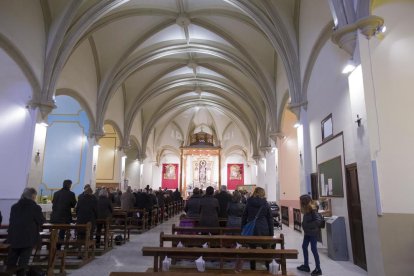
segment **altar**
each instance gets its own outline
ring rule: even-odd
[[[190,145],[188,146],[181,147],[181,167],[180,190],[185,197],[189,196],[194,188],[198,188],[204,190],[209,186],[211,186],[216,189],[220,188],[221,171],[220,173],[221,159],[220,161],[221,148],[214,146],[213,140],[213,136],[204,132],[200,132],[192,135]]]

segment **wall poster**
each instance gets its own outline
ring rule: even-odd
[[[167,163],[163,163],[165,164],[162,164],[162,189],[174,189],[178,188],[178,164]]]
[[[244,164],[227,164],[227,185],[229,190],[235,190],[239,185],[243,185],[244,183]]]

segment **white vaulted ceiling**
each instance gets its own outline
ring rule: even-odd
[[[297,1],[283,0],[259,0],[255,1],[241,0],[104,0],[64,1],[51,0],[41,1],[43,11],[47,11],[50,33],[47,41],[46,66],[41,98],[54,96],[49,92],[54,88],[64,69],[81,45],[87,44],[93,54],[97,85],[95,111],[95,132],[99,133],[108,117],[109,110],[115,106],[114,99],[122,97],[123,107],[122,113],[124,126],[120,126],[126,145],[131,135],[137,143],[141,155],[156,151],[167,143],[165,137],[150,138],[153,136],[165,135],[172,137],[165,129],[175,129],[178,133],[171,145],[187,142],[189,134],[201,125],[212,128],[221,144],[236,128],[240,146],[248,151],[250,157],[259,155],[260,147],[269,146],[269,135],[278,131],[279,112],[277,99],[286,98],[283,91],[276,91],[277,63],[285,72],[289,85],[289,91],[292,104],[301,102],[299,74],[294,26]]]

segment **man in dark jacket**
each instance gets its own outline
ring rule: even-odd
[[[76,206],[77,222],[79,224],[85,224],[89,222],[91,222],[92,225],[90,234],[92,239],[94,231],[95,226],[98,213],[97,208],[97,200],[93,193],[92,189],[90,187],[85,190],[83,195],[79,200]],[[84,237],[84,233],[80,231],[78,231],[78,237],[81,239],[85,238]]]
[[[232,201],[232,197],[228,191],[227,190],[227,186],[225,185],[221,185],[220,189],[221,189],[220,193],[218,193],[215,197],[218,201],[220,206],[220,210],[219,217],[223,218],[227,218],[227,210],[228,204]]]
[[[75,208],[77,201],[74,193],[70,191],[71,186],[72,182],[71,180],[64,180],[62,189],[56,192],[53,197],[52,204],[52,210],[50,222],[53,223],[57,223],[68,224],[72,222],[72,217],[71,208]],[[64,238],[65,230],[60,230],[59,233],[59,239],[63,240]],[[56,246],[60,249],[60,243]]]
[[[10,249],[7,262],[7,267],[10,268],[18,266],[20,269],[17,275],[25,275],[33,247],[40,241],[40,237],[39,233],[41,226],[45,221],[41,208],[35,201],[37,193],[34,188],[26,188],[23,193],[20,200],[11,207],[10,219],[8,231],[8,241],[10,244]]]

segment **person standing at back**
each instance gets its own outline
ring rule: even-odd
[[[315,261],[316,268],[312,271],[311,276],[322,275],[322,271],[320,266],[320,262],[319,255],[317,249],[317,236],[319,232],[319,229],[321,222],[316,214],[317,210],[316,206],[314,205],[310,195],[305,194],[305,195],[300,196],[300,200],[301,212],[303,213],[302,226],[304,232],[304,236],[302,246],[304,258],[304,264],[297,267],[298,270],[306,272],[310,272],[308,252],[308,247],[310,242],[312,252],[314,257]]]
[[[62,189],[54,193],[52,203],[52,210],[50,222],[52,223],[69,224],[73,222],[71,209],[75,207],[77,202],[75,195],[71,190],[72,180],[64,180]],[[63,240],[65,232],[64,230],[59,230],[59,239]],[[60,244],[57,245],[58,249],[60,249]]]
[[[232,200],[229,204],[227,210],[228,219],[227,220],[227,227],[241,227],[241,222],[245,207],[245,204],[241,203],[241,195],[239,191],[235,190],[232,196]]]
[[[260,187],[256,187],[251,197],[247,198],[247,203],[242,218],[242,227],[249,222],[254,220],[257,215],[254,231],[254,236],[273,236],[274,234],[273,220],[269,204],[267,202],[264,189]],[[251,270],[256,270],[256,261],[250,261],[250,266]],[[256,248],[256,244],[250,244],[249,247],[252,248]],[[262,248],[268,248],[267,246],[263,245]],[[266,266],[268,269],[268,262],[266,262]]]
[[[79,200],[76,206],[77,224],[85,224],[91,221],[91,229],[90,236],[92,239],[93,235],[95,226],[98,213],[97,208],[97,200],[91,188],[89,186],[84,192],[83,196],[79,198]],[[78,239],[84,239],[85,233],[81,231],[78,231]]]
[[[200,213],[199,226],[204,227],[219,227],[219,223],[218,216],[220,209],[219,203],[217,199],[213,197],[214,192],[214,188],[210,186],[206,188],[206,194],[200,201]]]
[[[232,197],[230,193],[227,190],[227,186],[225,185],[221,185],[220,188],[220,192],[218,193],[214,196],[218,201],[220,206],[220,210],[219,217],[222,218],[227,218],[227,212],[228,204],[232,201]]]
[[[8,241],[10,244],[10,249],[7,262],[7,267],[10,268],[18,266],[20,269],[17,275],[26,275],[26,273],[33,247],[40,241],[40,237],[39,233],[42,225],[45,221],[41,208],[35,201],[37,193],[34,188],[25,188],[20,200],[12,206],[10,214],[10,219],[8,231]]]

